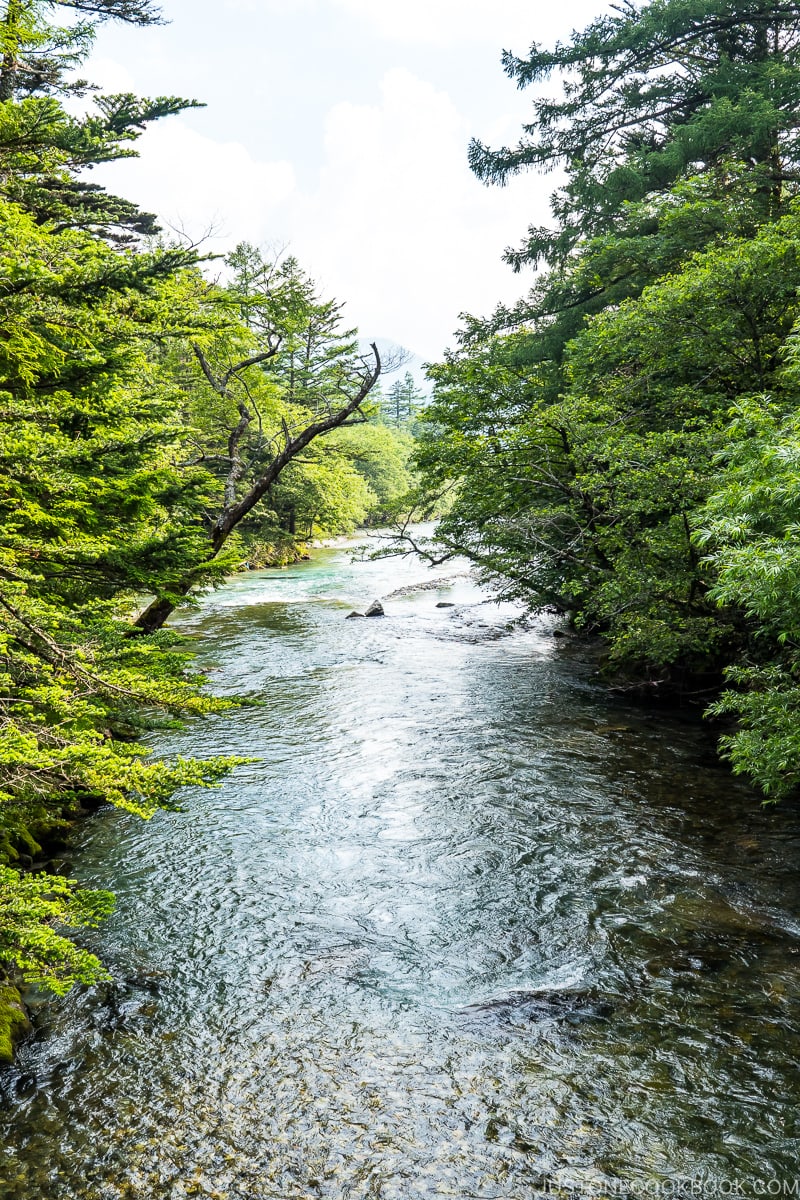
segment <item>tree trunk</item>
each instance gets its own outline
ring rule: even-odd
[[[4,27],[2,60],[0,62],[0,101],[5,101],[13,99],[16,85],[18,66],[19,44],[19,23],[22,15],[21,0],[8,0],[5,18],[3,22]]]
[[[177,606],[178,600],[174,598],[160,598],[153,601],[137,619],[134,623],[133,628],[137,633],[148,634],[155,632],[162,627]],[[183,580],[171,595],[172,597],[185,596],[191,591],[197,579]]]
[[[371,346],[375,361],[374,366],[363,378],[355,396],[339,410],[305,428],[296,437],[288,439],[286,445],[242,498],[232,503],[226,502],[211,530],[208,558],[195,570],[171,587],[169,596],[156,597],[133,623],[132,631],[145,634],[153,633],[162,627],[183,598],[202,580],[203,569],[217,557],[233,531],[269,490],[289,463],[317,437],[339,427],[355,414],[378,380],[382,367],[380,355],[374,342]]]

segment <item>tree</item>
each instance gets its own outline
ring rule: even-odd
[[[293,258],[282,264],[269,263],[250,247],[242,245],[232,257],[233,279],[230,288],[211,290],[207,303],[230,313],[233,308],[240,323],[217,329],[207,338],[192,341],[192,352],[214,401],[209,411],[207,401],[194,399],[193,408],[200,421],[196,464],[205,464],[219,480],[221,494],[214,508],[205,514],[206,544],[197,565],[166,581],[135,623],[135,629],[148,634],[160,629],[184,597],[207,578],[210,569],[232,535],[274,487],[282,475],[315,440],[353,421],[366,420],[362,408],[379,378],[382,366],[378,346],[372,345],[373,362],[359,352],[352,333],[341,329],[340,306],[317,298],[313,283],[301,272]]]
[[[744,166],[757,180],[766,213],[774,213],[787,186],[795,187],[800,167],[797,112],[800,102],[800,6],[791,0],[657,0],[641,5],[628,1],[550,51],[534,46],[526,59],[507,53],[502,57],[507,74],[522,88],[539,84],[557,72],[564,78],[562,96],[535,98],[532,120],[524,126],[525,135],[516,147],[493,151],[476,141],[470,145],[470,164],[481,179],[497,183],[530,166],[545,170],[561,164],[568,169],[568,184],[552,197],[555,230],[531,229],[524,251],[511,257],[515,265],[541,259],[563,265],[579,240],[614,228],[625,204],[671,189],[680,179],[706,172],[715,175],[719,194],[724,194],[732,166]]]
[[[67,112],[63,97],[85,87],[69,81],[90,45],[94,20],[112,16],[142,24],[158,17],[145,0],[81,0],[65,5],[86,16],[63,30],[48,22],[54,6],[39,0],[9,0],[0,13],[0,308],[0,786],[0,1027],[19,978],[58,991],[105,977],[101,963],[73,943],[68,930],[94,924],[111,909],[109,893],[86,891],[64,877],[31,871],[46,840],[61,833],[77,815],[108,801],[146,818],[174,804],[175,793],[185,785],[212,786],[239,759],[154,760],[138,738],[161,724],[230,707],[206,693],[184,644],[150,612],[150,637],[131,637],[130,611],[143,593],[168,610],[195,584],[215,581],[229,565],[219,551],[287,468],[295,469],[317,436],[357,418],[380,370],[380,357],[367,364],[339,323],[338,306],[322,303],[296,265],[266,264],[245,252],[227,289],[202,278],[193,249],[141,243],[154,222],[126,202],[84,186],[76,173],[93,163],[125,155],[145,123],[187,102],[101,96],[95,114],[80,119]],[[317,491],[323,502],[343,479],[342,471]],[[362,477],[351,469],[352,492],[372,495]],[[302,466],[322,477],[329,461]]]
[[[31,212],[40,223],[52,222],[59,228],[86,228],[119,244],[131,244],[158,231],[154,215],[141,212],[137,206],[81,178],[78,173],[97,164],[135,155],[132,145],[150,123],[198,104],[175,97],[158,97],[149,101],[130,94],[95,96],[95,110],[80,118],[67,110],[59,97],[84,95],[95,90],[76,74],[90,51],[97,20],[114,19],[138,25],[153,23],[159,19],[157,9],[147,0],[8,0],[0,9],[0,194]],[[58,7],[73,9],[88,16],[66,27],[55,26],[49,18]]]
[[[0,102],[31,95],[80,93],[86,90],[86,81],[71,78],[71,72],[84,61],[92,40],[97,21],[112,19],[140,26],[160,22],[159,10],[152,0],[6,0],[0,11]],[[59,7],[90,15],[91,21],[80,20],[70,26],[56,26],[47,17]]]
[[[724,610],[744,613],[749,635],[741,653],[726,671],[727,689],[712,707],[712,715],[737,717],[737,728],[722,739],[722,749],[737,773],[747,773],[773,802],[787,796],[800,785],[800,631],[797,598],[800,593],[800,553],[797,548],[800,525],[800,424],[794,404],[762,396],[739,401],[734,409],[724,445],[716,455],[717,482],[701,515],[696,539],[717,579],[708,596]],[[787,344],[787,383],[797,389],[797,333]]]
[[[438,534],[448,552],[467,554],[504,593],[567,613],[574,627],[602,636],[607,646],[606,668],[630,686],[713,689],[724,676],[730,686],[711,712],[737,715],[740,727],[722,743],[723,751],[773,797],[800,782],[800,744],[795,737],[798,670],[794,646],[793,475],[797,381],[793,369],[800,245],[797,110],[800,97],[800,8],[774,0],[656,0],[639,8],[628,3],[551,52],[534,47],[528,59],[505,58],[507,70],[523,87],[560,72],[562,96],[534,100],[534,118],[517,148],[491,151],[474,142],[470,161],[481,178],[498,183],[528,166],[566,166],[568,183],[553,197],[554,229],[529,231],[527,243],[506,255],[514,267],[546,263],[529,296],[485,320],[468,318],[457,349],[431,371],[435,390],[417,458],[430,496],[450,485],[456,498]]]
[[[127,638],[127,613],[136,592],[156,586],[161,574],[196,559],[194,522],[204,500],[205,475],[197,471],[176,482],[171,466],[184,433],[174,403],[180,391],[149,352],[154,340],[172,340],[199,316],[196,308],[174,305],[180,271],[196,256],[181,250],[118,249],[115,228],[142,229],[133,207],[102,197],[83,211],[74,170],[102,157],[133,133],[130,106],[109,103],[102,118],[73,119],[63,108],[64,79],[89,44],[90,24],[60,30],[46,24],[47,4],[9,1],[1,18],[4,94],[0,108],[0,569],[0,985],[9,974],[63,993],[74,981],[89,982],[105,975],[97,959],[74,945],[63,930],[95,923],[112,905],[108,893],[86,891],[56,875],[19,873],[41,855],[41,840],[62,831],[77,813],[108,800],[144,817],[172,804],[175,791],[188,783],[212,785],[234,761],[154,760],[133,739],[161,721],[225,708],[205,694],[178,639],[167,635],[148,644]],[[87,12],[148,20],[150,5],[99,3],[76,6]],[[1,986],[0,1002],[5,1007],[11,988]]]
[[[721,618],[707,594],[714,577],[697,552],[692,535],[718,473],[710,461],[727,439],[728,409],[741,395],[768,389],[776,396],[784,395],[783,353],[798,312],[800,225],[794,213],[748,239],[734,237],[691,258],[684,267],[615,308],[597,315],[568,345],[560,395],[554,395],[547,374],[519,368],[517,356],[526,334],[492,339],[485,348],[457,354],[433,370],[435,397],[426,419],[434,424],[430,435],[423,434],[420,460],[432,489],[452,478],[460,483],[458,502],[441,523],[440,538],[499,578],[503,590],[535,607],[555,605],[583,629],[605,633],[612,660],[639,676],[662,678],[709,669],[736,641],[738,629]]]
[[[386,419],[392,422],[399,427],[412,421],[417,413],[421,410],[425,402],[425,395],[417,388],[412,374],[407,370],[402,380],[398,379],[393,382],[386,397],[383,401],[381,407]]]
[[[109,896],[83,892],[55,875],[28,881],[11,868],[40,857],[42,837],[53,837],[78,811],[109,801],[145,817],[170,804],[175,790],[189,783],[213,784],[233,761],[149,761],[146,748],[131,740],[166,717],[219,710],[220,704],[204,694],[176,638],[149,645],[127,638],[127,614],[135,593],[196,556],[191,520],[203,500],[205,477],[196,472],[177,488],[171,466],[184,430],[175,417],[176,386],[148,358],[144,334],[170,336],[174,310],[164,295],[163,262],[158,256],[123,257],[87,232],[43,229],[26,213],[0,200],[0,453],[0,852],[3,895],[0,899],[0,963],[56,990],[103,976],[100,964],[51,928],[53,919],[69,926],[91,923],[109,909]]]
[[[380,524],[391,518],[414,483],[414,477],[409,465],[414,446],[414,439],[410,433],[374,421],[356,427],[344,429],[335,436],[335,442],[355,469],[366,481],[371,493],[371,504],[365,516],[370,525]]]

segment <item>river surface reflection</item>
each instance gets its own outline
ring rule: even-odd
[[[344,620],[349,610],[432,577],[412,560],[354,564],[342,546],[288,570],[239,576],[184,618],[218,691],[251,695],[263,703],[161,736],[158,751],[257,755],[215,791],[187,791],[184,814],[161,813],[148,825],[115,811],[101,813],[79,832],[72,870],[85,883],[115,888],[119,910],[93,941],[117,979],[110,991],[77,993],[43,1010],[37,1035],[5,1077],[0,1195],[18,1200],[148,1200],[199,1195],[241,1200],[337,1198],[522,1200],[575,1185],[598,1197],[620,1185],[678,1187],[682,1177],[742,1181],[751,1195],[759,1179],[791,1180],[797,1172],[800,1033],[800,892],[796,874],[800,829],[797,809],[766,810],[716,762],[706,733],[663,714],[612,706],[575,650],[545,620],[520,625],[513,610],[493,604],[456,566],[438,585],[386,598],[386,619]]]

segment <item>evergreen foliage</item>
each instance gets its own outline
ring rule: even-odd
[[[94,107],[82,118],[66,110],[60,97],[95,93],[86,80],[76,76],[91,48],[96,20],[111,18],[135,24],[149,24],[158,19],[156,9],[146,0],[81,0],[46,3],[42,0],[8,0],[0,10],[0,195],[33,213],[38,222],[57,229],[85,228],[118,244],[133,244],[138,237],[155,234],[157,228],[154,216],[86,181],[77,173],[90,167],[136,154],[132,144],[152,122],[195,106],[197,102],[167,96],[144,100],[131,94],[94,96]],[[93,15],[62,27],[54,24],[52,18],[60,7]]]
[[[163,714],[206,713],[224,706],[201,692],[186,657],[171,637],[147,646],[126,636],[128,614],[139,590],[151,588],[167,566],[193,560],[195,533],[190,524],[203,493],[198,478],[176,487],[171,463],[182,434],[174,409],[175,385],[150,360],[141,333],[157,328],[169,335],[163,275],[174,269],[169,257],[114,252],[105,242],[82,231],[54,231],[15,206],[0,201],[0,319],[6,335],[0,345],[0,697],[0,844],[7,864],[41,859],[40,841],[53,836],[80,809],[109,801],[145,817],[170,803],[175,790],[188,783],[214,783],[230,763],[148,761],[146,749],[131,740]],[[53,875],[30,880],[5,871],[0,960],[23,971],[26,978],[59,990],[77,978],[86,982],[99,967],[52,929],[52,918],[64,925],[84,925],[93,898]]]
[[[800,5],[779,0],[653,0],[645,5],[627,1],[551,51],[534,46],[528,58],[503,55],[505,71],[522,88],[539,84],[558,73],[562,80],[562,94],[534,99],[532,116],[517,147],[493,151],[474,141],[470,149],[470,164],[481,179],[503,183],[509,175],[532,166],[545,170],[562,164],[568,172],[568,184],[553,195],[554,230],[532,229],[520,261],[564,262],[578,241],[616,226],[624,205],[667,190],[699,169],[716,175],[722,193],[732,164],[744,166],[757,182],[767,214],[779,203],[785,187],[796,183],[798,168],[797,110],[800,105]]]
[[[412,373],[406,370],[403,379],[398,379],[393,382],[381,404],[381,411],[385,420],[399,428],[411,426],[416,416],[425,405],[425,396],[416,385]]]
[[[434,393],[417,457],[429,496],[454,487],[456,498],[438,533],[447,550],[468,555],[504,593],[565,613],[575,628],[604,637],[616,684],[670,694],[727,688],[711,714],[737,718],[737,725],[721,750],[774,800],[800,783],[796,639],[796,336],[800,307],[797,111],[800,107],[800,8],[774,0],[654,0],[643,5],[625,4],[550,52],[535,46],[525,60],[505,55],[506,72],[523,87],[560,76],[561,95],[537,98],[518,147],[493,151],[474,142],[470,160],[479,177],[497,184],[519,169],[565,167],[568,181],[553,197],[554,228],[530,230],[524,246],[507,254],[513,266],[545,265],[527,298],[485,320],[467,319],[459,347],[431,370]]]
[[[207,693],[179,636],[160,627],[193,588],[218,581],[260,543],[349,528],[382,504],[398,480],[373,466],[394,435],[371,424],[367,400],[380,366],[363,362],[354,332],[341,327],[341,305],[323,300],[294,259],[272,262],[244,244],[231,257],[227,282],[208,282],[194,250],[158,242],[154,218],[84,180],[84,168],[135,153],[133,143],[147,124],[194,103],[168,97],[96,96],[91,113],[77,118],[63,101],[91,90],[77,75],[101,18],[146,25],[160,19],[150,0],[8,0],[0,8],[0,511],[0,998],[14,995],[14,981],[57,991],[104,978],[104,967],[73,938],[111,911],[113,896],[84,889],[47,869],[48,852],[78,815],[109,802],[145,819],[174,806],[183,786],[213,786],[239,759],[158,761],[139,740],[154,729],[231,707]],[[145,596],[159,611],[144,637],[134,620]],[[2,1007],[0,1035],[20,1022],[16,1000]],[[350,420],[358,422],[324,447],[311,443]],[[58,8],[73,9],[76,19],[57,25]]]

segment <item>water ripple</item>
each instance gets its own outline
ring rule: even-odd
[[[422,569],[411,564],[351,562],[337,549],[295,569],[239,577],[186,619],[219,691],[251,694],[262,703],[165,737],[163,751],[257,754],[216,792],[189,791],[184,814],[160,814],[147,826],[115,811],[101,814],[80,832],[74,868],[84,881],[116,888],[119,913],[91,939],[114,969],[114,985],[42,1009],[37,1035],[3,1079],[5,1106],[0,1195],[20,1200],[143,1200],[202,1195],[236,1199],[441,1197],[522,1200],[570,1178],[590,1187],[691,1176],[790,1177],[797,1160],[800,1033],[800,899],[796,875],[800,820],[790,807],[768,814],[715,763],[704,733],[675,719],[610,706],[574,653],[552,637],[552,623],[521,624],[513,610],[492,605],[456,567],[452,583],[410,592]],[[382,621],[345,621],[346,612],[397,590]]]

